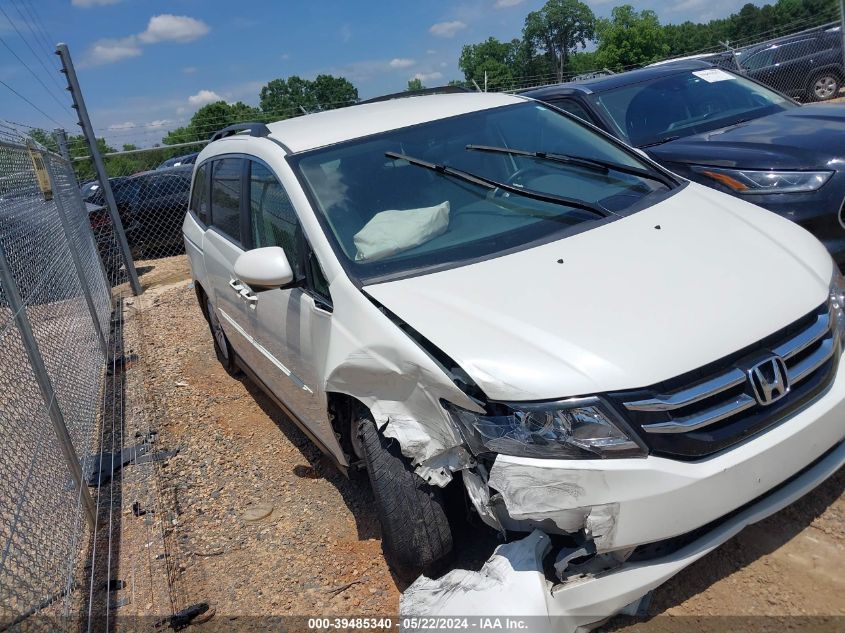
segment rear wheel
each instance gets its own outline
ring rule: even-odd
[[[382,546],[386,560],[396,575],[403,580],[410,582],[422,573],[432,573],[447,561],[452,551],[453,539],[446,512],[443,490],[429,485],[414,473],[409,460],[402,455],[397,441],[384,436],[378,431],[372,418],[366,417],[357,422],[357,432],[370,481],[382,529]]]
[[[838,96],[841,86],[841,79],[836,73],[828,71],[820,73],[813,78],[810,84],[809,95],[813,101],[823,101],[831,99]]]
[[[238,373],[237,366],[235,362],[235,354],[221,325],[215,309],[207,296],[203,295],[205,306],[205,312],[213,338],[215,352],[218,360],[227,372],[233,375]]]

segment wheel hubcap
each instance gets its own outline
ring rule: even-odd
[[[822,98],[829,98],[834,95],[837,89],[837,82],[834,78],[827,76],[829,77],[823,77],[816,81],[814,88],[814,91],[817,97]]]
[[[228,359],[228,351],[225,334],[220,324],[212,304],[208,304],[209,319],[213,335],[216,343],[222,355]]]

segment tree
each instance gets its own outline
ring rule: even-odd
[[[260,89],[260,108],[267,115],[275,120],[287,118],[307,112],[332,109],[354,104],[358,99],[357,89],[347,79],[330,75],[319,75],[312,81],[294,75],[285,79],[274,79]]]
[[[349,106],[355,104],[359,99],[358,91],[353,84],[343,77],[338,77],[322,74],[324,75],[318,75],[312,83],[314,95],[320,110],[326,110]]]
[[[579,0],[548,0],[540,10],[531,12],[526,16],[523,32],[524,40],[535,50],[540,51],[549,59],[558,81],[562,81],[571,55],[580,47],[585,48],[588,41],[592,40],[595,34],[595,17],[590,7]]]
[[[426,89],[422,82],[419,78],[416,77],[408,81],[406,91],[416,91]]]
[[[599,19],[596,26],[597,48],[595,56],[598,66],[618,70],[646,64],[666,57],[669,52],[669,46],[666,41],[666,35],[655,12],[651,10],[636,11],[632,6],[627,4],[612,8],[611,19]]]
[[[458,65],[463,72],[467,82],[475,82],[480,86],[485,86],[485,73],[487,88],[493,90],[510,88],[514,82],[515,62],[515,52],[521,41],[502,42],[492,36],[482,43],[463,46]]]
[[[224,101],[218,101],[202,107],[193,115],[188,125],[177,128],[167,133],[162,142],[167,145],[207,140],[217,131],[231,124],[257,120],[262,120],[261,111],[242,102],[229,104]]]

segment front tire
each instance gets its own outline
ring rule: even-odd
[[[436,571],[450,556],[453,546],[453,539],[446,512],[443,490],[429,485],[414,473],[409,461],[402,455],[397,441],[384,436],[378,431],[372,418],[367,417],[358,421],[357,430],[382,529],[382,546],[386,560],[395,574],[404,581],[411,582],[422,573]]]

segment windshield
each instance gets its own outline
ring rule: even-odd
[[[718,68],[710,68],[662,77],[597,94],[592,97],[596,104],[608,114],[619,136],[635,146],[645,146],[684,136],[705,132],[795,107],[793,103],[775,92],[747,79]]]
[[[361,280],[401,276],[496,255],[586,230],[633,212],[644,198],[670,191],[677,183],[638,157],[571,118],[534,101],[471,113],[397,130],[290,157],[337,252],[349,273]],[[514,149],[533,153],[529,155],[507,151]]]

